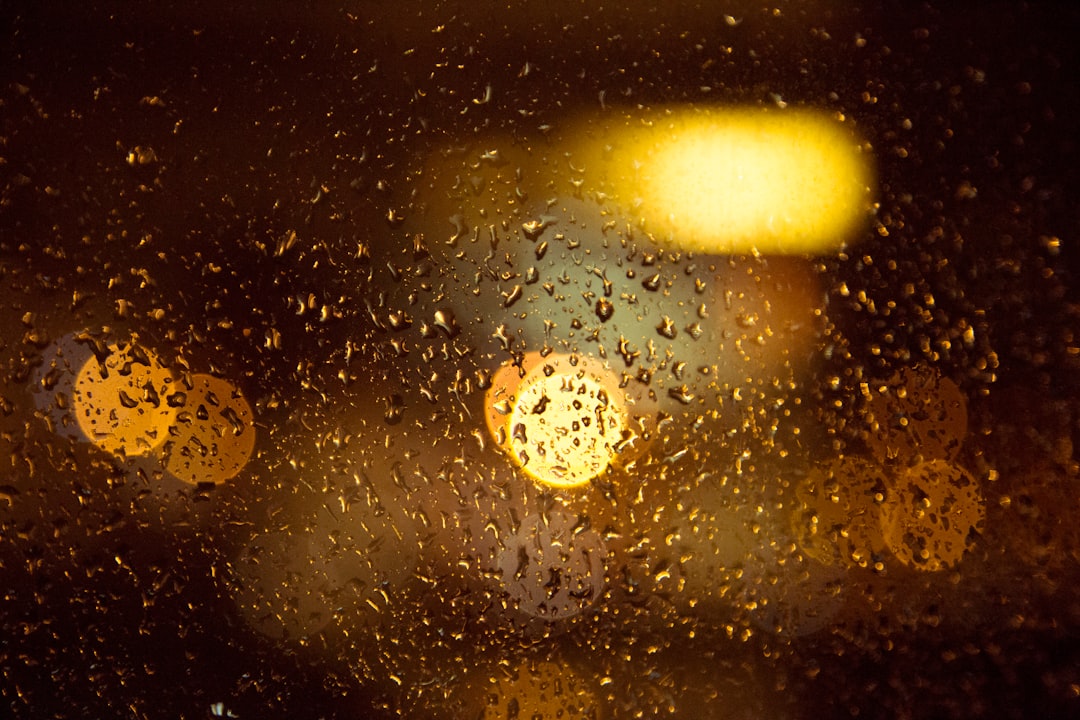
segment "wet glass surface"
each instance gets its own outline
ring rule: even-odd
[[[1080,504],[1077,263],[1078,11],[1059,3],[1000,2],[967,9],[944,3],[622,3],[205,3],[17,3],[1,8],[0,166],[0,694],[12,717],[549,718],[1071,717],[1080,714]]]

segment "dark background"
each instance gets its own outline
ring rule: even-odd
[[[453,642],[403,616],[391,632],[419,637],[397,660],[365,657],[363,640],[314,652],[276,646],[245,631],[211,577],[235,539],[227,524],[262,511],[263,496],[229,495],[207,511],[222,525],[210,537],[110,501],[110,483],[123,475],[113,460],[59,445],[39,430],[18,398],[35,351],[20,320],[29,311],[54,335],[65,322],[134,324],[111,315],[117,298],[129,300],[138,316],[164,308],[164,319],[142,324],[144,336],[175,347],[198,347],[204,370],[235,374],[268,427],[252,474],[287,484],[302,399],[333,382],[346,340],[361,344],[378,333],[363,303],[391,285],[379,263],[410,254],[387,214],[422,214],[417,167],[431,150],[498,131],[531,136],[577,112],[683,103],[807,105],[852,117],[877,159],[879,210],[859,244],[821,264],[829,288],[846,283],[852,297],[830,290],[830,320],[844,332],[835,370],[857,365],[876,378],[954,331],[959,318],[979,325],[975,348],[956,347],[935,362],[969,394],[974,428],[986,438],[973,461],[998,468],[1002,479],[986,499],[991,507],[1052,475],[1066,498],[1077,499],[1075,469],[1053,449],[1077,439],[1079,170],[1078,9],[1069,3],[777,3],[778,12],[748,2],[637,4],[443,2],[194,2],[177,3],[7,2],[0,10],[0,300],[3,307],[5,447],[13,457],[0,549],[0,695],[14,717],[205,717],[219,701],[240,717],[455,716],[386,679],[398,667],[415,666],[452,688],[450,669],[525,652],[512,633],[482,631]],[[1067,717],[1080,713],[1080,603],[1075,588],[1078,547],[1036,568],[1004,558],[1004,539],[990,532],[986,551],[939,588],[903,574],[866,582],[866,594],[887,598],[885,611],[796,641],[733,641],[706,616],[693,640],[675,631],[679,614],[628,601],[625,615],[552,640],[583,655],[580,669],[618,678],[605,692],[609,717],[666,714],[669,700],[680,717]],[[406,385],[394,363],[373,344],[349,368],[357,381]],[[310,293],[339,312],[331,323],[315,324],[289,310],[288,298]],[[875,318],[853,299],[860,289],[880,307],[896,302],[892,316]],[[841,441],[856,405],[825,419]],[[1076,503],[1031,522],[1071,525]],[[273,251],[291,229],[304,239],[286,258]],[[284,352],[266,348],[268,326],[287,338]],[[129,162],[139,148],[153,148],[149,163]],[[358,245],[371,246],[374,260],[356,259]],[[924,291],[937,298],[932,313],[920,305]]]

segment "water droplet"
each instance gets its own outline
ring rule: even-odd
[[[389,425],[395,425],[401,422],[404,416],[404,412],[405,408],[403,398],[397,394],[392,394],[387,401],[387,407],[384,416],[385,422]]]
[[[434,325],[441,330],[449,337],[454,337],[461,332],[461,328],[457,323],[455,313],[449,308],[437,310],[434,315]]]
[[[502,293],[503,301],[503,308],[509,308],[521,298],[524,293],[520,284],[516,284],[509,293]]]
[[[686,385],[681,385],[669,389],[668,394],[669,396],[684,405],[689,405],[693,400],[695,396],[691,393]]]
[[[659,334],[664,337],[669,339],[673,339],[676,337],[677,333],[673,320],[668,316],[664,316],[656,329]]]
[[[614,312],[614,305],[604,297],[596,301],[595,310],[596,314],[602,322],[605,322],[613,316]]]

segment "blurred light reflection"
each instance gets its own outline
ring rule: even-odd
[[[917,456],[927,459],[937,458],[951,460],[957,457],[968,431],[967,399],[955,382],[941,375],[937,369],[929,366],[904,367],[880,385],[868,386],[868,397],[863,417],[867,427],[866,440],[874,455],[883,461],[898,460],[903,463]]]
[[[956,565],[982,532],[985,510],[982,493],[977,480],[962,468],[943,460],[932,460],[909,467],[897,480],[897,488],[883,507],[882,525],[888,546],[901,561],[918,570],[934,571],[943,570]]]
[[[679,248],[713,254],[823,254],[842,247],[871,209],[871,159],[844,119],[808,110],[769,110],[758,108],[671,108],[641,117],[628,116],[624,125],[608,129],[601,153],[581,146],[579,164],[600,164],[621,202],[645,221],[645,228]]]
[[[542,483],[559,488],[571,488],[583,485],[604,472],[614,461],[626,461],[641,451],[648,440],[648,419],[639,415],[645,410],[644,403],[633,403],[633,394],[622,389],[618,378],[604,363],[586,356],[527,353],[519,367],[512,363],[504,364],[495,374],[485,401],[485,417],[495,442],[531,477]]]
[[[172,437],[165,446],[163,464],[170,473],[190,484],[223,482],[236,476],[246,465],[254,450],[256,437],[251,407],[233,384],[226,380],[205,374],[194,374],[183,382],[184,389],[174,394],[178,411],[175,423],[170,431]]]
[[[88,359],[75,377],[73,391],[74,414],[84,435],[107,452],[132,456],[146,455],[161,447],[168,437],[168,429],[175,420],[178,410],[168,399],[176,389],[176,376],[161,363],[154,352],[133,341],[120,344],[108,344],[102,356]]]

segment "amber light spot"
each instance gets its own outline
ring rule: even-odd
[[[105,451],[130,456],[147,455],[161,447],[168,437],[168,429],[175,420],[178,410],[166,400],[174,389],[176,380],[174,373],[164,366],[153,352],[135,343],[109,344],[103,358],[92,357],[80,368],[73,385],[74,415],[83,434]]]
[[[529,476],[542,483],[559,488],[571,488],[583,485],[604,472],[623,451],[633,452],[640,443],[631,426],[627,395],[619,386],[619,379],[604,363],[592,358],[551,354],[545,359],[532,353],[521,366],[524,376],[520,378],[517,366],[506,366],[495,374],[492,389],[488,392],[486,414],[489,427],[496,441]]]
[[[188,387],[183,387],[170,397],[178,412],[165,449],[164,465],[169,472],[187,483],[222,482],[235,477],[248,462],[254,450],[256,435],[251,407],[236,387],[227,380],[204,374],[196,374],[187,381]]]

